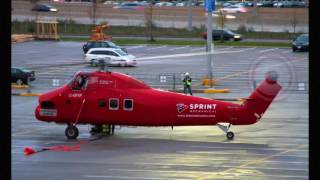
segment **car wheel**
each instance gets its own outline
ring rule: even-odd
[[[292,48],[292,51],[295,52],[297,50],[294,48]]]
[[[23,83],[24,82],[20,79],[19,78],[16,82],[17,85],[22,85]]]

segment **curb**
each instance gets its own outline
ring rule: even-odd
[[[13,93],[10,95],[17,96],[25,96],[30,97],[39,96],[42,94],[38,93]]]
[[[30,87],[31,86],[25,85],[21,85],[13,84],[12,83],[11,88],[18,89],[26,89]]]
[[[226,93],[230,92],[230,89],[204,89],[203,92],[206,93],[210,94],[211,93]]]
[[[208,93],[206,94],[215,93],[226,93],[230,92],[230,89],[196,89],[191,91],[194,93]],[[174,92],[182,93],[184,92],[183,89],[178,89],[180,90],[169,90],[167,91]]]

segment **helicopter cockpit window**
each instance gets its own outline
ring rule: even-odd
[[[86,76],[82,75],[78,75],[75,79],[73,83],[72,89],[75,90],[82,90],[86,89],[87,84],[88,82],[88,78]]]

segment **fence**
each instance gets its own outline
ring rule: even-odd
[[[161,89],[170,90],[179,90],[183,89],[182,79],[184,73],[169,73],[154,74],[132,73],[127,74],[134,77],[137,79],[142,81],[152,87]],[[220,89],[224,89],[226,88],[232,90],[230,91],[236,93],[239,92],[243,92],[250,93],[260,82],[260,80],[253,80],[246,77],[239,78],[238,77],[231,78],[218,80],[212,88]],[[71,75],[56,74],[54,77],[51,75],[39,75],[35,80],[30,83],[32,89],[52,89],[63,85],[71,81]],[[288,81],[279,79],[279,83],[283,87],[283,91],[289,93],[308,94],[309,88],[309,83],[307,80],[303,81],[295,81],[297,80]],[[204,89],[209,87],[203,85],[203,78],[207,75],[202,73],[192,73],[192,83],[193,89]]]

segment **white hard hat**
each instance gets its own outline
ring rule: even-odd
[[[189,76],[190,75],[187,71],[185,74],[185,76]]]

